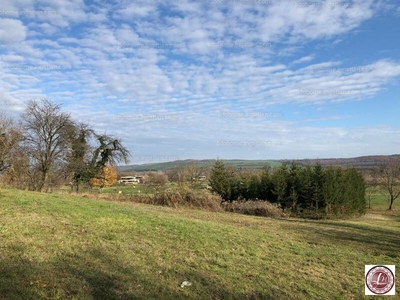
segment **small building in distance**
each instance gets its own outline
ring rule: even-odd
[[[122,176],[118,182],[122,184],[128,185],[129,184],[135,184],[142,183],[142,176],[124,176],[123,178]]]

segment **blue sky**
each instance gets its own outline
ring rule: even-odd
[[[98,131],[118,135],[133,153],[131,163],[144,163],[182,159],[283,159],[345,157],[399,153],[400,139],[399,105],[400,85],[400,5],[394,1],[335,1],[185,0],[166,2],[155,0],[142,1],[24,0],[2,0],[0,10],[0,104],[6,114],[16,118],[30,99],[48,98],[63,105],[64,110],[70,112],[74,119],[90,123]]]

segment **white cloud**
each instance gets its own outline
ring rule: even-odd
[[[273,18],[266,18],[262,28],[271,35],[276,35],[281,36],[288,33],[295,36],[299,35],[309,39],[313,39],[325,37],[331,37],[346,32],[357,27],[362,22],[370,18],[373,14],[372,1],[365,1],[361,4],[356,5],[349,7],[343,5],[333,6],[329,4],[332,2],[323,2],[318,5],[296,5],[292,2],[284,2],[276,2],[269,10]],[[295,2],[298,4],[301,2]]]
[[[24,61],[24,57],[17,55],[10,54],[8,55],[0,55],[0,61],[3,61],[7,63],[21,62]]]
[[[58,30],[58,28],[47,23],[43,23],[39,25],[38,28],[40,32],[40,34],[51,35],[55,34]]]
[[[139,41],[139,36],[133,31],[129,25],[122,25],[121,28],[118,28],[115,33],[116,37],[120,43],[125,44],[129,44],[126,46],[132,45],[139,44],[140,40]]]
[[[1,9],[5,11],[17,11],[23,8],[29,9],[33,7],[34,1],[35,0],[2,0],[1,5]]]
[[[312,60],[315,58],[315,55],[309,55],[307,56],[301,57],[301,58],[294,61],[293,62],[292,64],[298,64],[311,61]]]
[[[157,7],[155,4],[149,3],[133,3],[123,8],[116,11],[115,14],[114,18],[119,19],[129,20],[129,19],[137,17],[146,17],[150,15],[150,14],[153,15],[157,13]]]
[[[288,1],[273,1],[269,6],[225,1],[220,4],[208,2],[175,1],[166,7],[159,1],[118,1],[114,4],[95,2],[88,4],[81,0],[47,1],[37,2],[37,9],[54,10],[57,14],[33,16],[18,20],[0,18],[0,42],[14,47],[2,48],[0,65],[1,95],[9,101],[24,101],[30,98],[49,97],[65,103],[66,110],[71,110],[76,117],[90,122],[99,129],[118,133],[141,151],[162,137],[171,141],[168,151],[173,151],[173,143],[180,144],[188,138],[186,149],[192,149],[194,154],[211,153],[242,155],[244,149],[217,147],[216,141],[230,139],[255,141],[266,138],[283,142],[280,148],[247,149],[251,155],[277,156],[288,155],[297,148],[300,156],[319,154],[340,153],[340,146],[349,145],[348,154],[354,153],[357,147],[373,149],[368,143],[382,134],[387,135],[392,128],[357,128],[356,132],[343,126],[315,127],[310,122],[344,121],[335,115],[318,118],[306,116],[297,122],[280,119],[217,118],[216,111],[262,112],[286,105],[318,107],[338,102],[360,101],[374,97],[400,77],[400,62],[388,59],[370,60],[352,67],[347,60],[323,56],[316,47],[311,54],[303,49],[309,42],[343,40],[351,32],[376,13],[376,8],[370,0],[353,7],[318,5],[300,6]],[[173,115],[178,119],[117,119],[118,114]],[[7,1],[7,7],[33,7],[33,1]],[[64,69],[41,69],[37,66],[68,66]],[[388,142],[388,138],[381,136],[381,142]],[[207,144],[198,144],[203,139]],[[11,64],[16,68],[7,68]],[[364,130],[370,134],[360,133]]]
[[[27,32],[26,28],[23,23],[19,20],[9,19],[1,19],[0,17],[0,43],[8,45],[17,43],[25,40]]]

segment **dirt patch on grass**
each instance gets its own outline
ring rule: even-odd
[[[361,218],[365,219],[380,220],[387,221],[392,219],[391,217],[386,215],[378,214],[377,214],[368,213],[361,217]]]

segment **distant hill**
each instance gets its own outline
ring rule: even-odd
[[[352,158],[339,158],[317,159],[282,160],[242,160],[238,159],[230,160],[222,160],[225,165],[236,168],[247,169],[261,169],[266,166],[270,166],[272,168],[276,168],[285,163],[289,163],[293,161],[303,166],[310,165],[314,165],[319,161],[322,166],[330,166],[355,167],[361,169],[366,169],[378,166],[379,165],[386,161],[400,160],[400,154],[394,155],[384,155],[364,156]],[[167,171],[175,168],[194,164],[199,168],[205,168],[210,167],[215,163],[216,159],[196,160],[187,159],[189,160],[181,160],[169,162],[144,164],[140,165],[135,165],[119,166],[118,169],[122,172],[135,172],[158,171]]]
[[[169,162],[158,163],[154,163],[138,165],[118,166],[119,171],[124,172],[131,172],[162,171],[166,171],[170,170],[174,168],[195,164],[199,168],[204,168],[211,167],[215,163],[216,159],[200,160],[187,160],[181,160]],[[279,167],[282,164],[278,161],[270,160],[241,160],[222,160],[225,165],[236,168],[249,169],[261,169],[267,165],[273,168]]]
[[[386,162],[392,162],[400,160],[400,154],[396,154],[394,155],[381,155],[367,156],[363,156],[352,158],[342,158],[316,159],[306,159],[296,160],[297,163],[301,165],[314,165],[319,161],[322,166],[335,166],[350,167],[354,167],[360,169],[364,169],[376,167],[381,165]],[[281,162],[291,162],[286,160]]]

